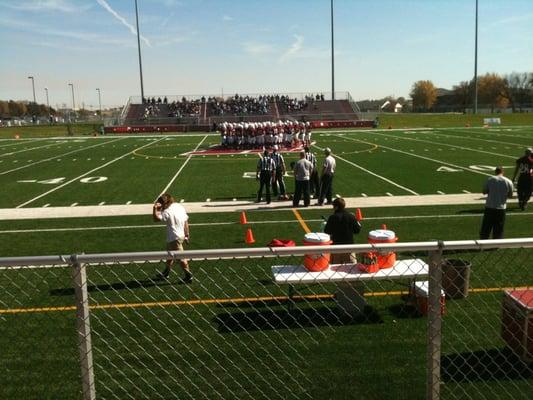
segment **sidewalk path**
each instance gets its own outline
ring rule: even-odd
[[[132,204],[126,205],[79,206],[71,207],[23,208],[14,209],[0,209],[0,220],[40,219],[53,218],[70,218],[115,216],[148,215],[152,214],[152,204]],[[481,194],[454,194],[450,195],[388,196],[345,198],[348,208],[357,208],[404,206],[479,204],[483,204],[485,200]],[[290,201],[274,202],[268,205],[264,203],[256,203],[249,201],[225,201],[223,202],[205,202],[183,203],[188,213],[204,213],[246,211],[257,210],[272,211],[292,208]],[[330,208],[330,206],[321,206],[312,205],[306,209]]]

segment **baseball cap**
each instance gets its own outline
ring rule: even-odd
[[[328,147],[327,146],[324,150],[324,151],[326,154],[330,154],[331,153],[331,149]]]
[[[526,148],[525,153],[530,155],[533,154],[533,148]]]

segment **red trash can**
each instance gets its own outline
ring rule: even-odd
[[[330,260],[330,253],[320,253],[316,254],[304,254],[304,265],[308,271],[313,272],[317,272],[322,271],[328,269]],[[331,245],[332,243],[328,234],[324,233],[316,232],[308,233],[304,236],[303,244],[307,246],[322,246]]]

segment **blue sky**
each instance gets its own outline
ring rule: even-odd
[[[145,95],[245,93],[326,92],[331,90],[331,78],[329,0],[139,0]],[[104,106],[124,104],[128,97],[140,94],[133,0],[0,0],[0,99],[32,99],[30,75],[35,77],[37,101],[45,103],[44,87],[48,87],[51,105],[71,104],[69,82],[74,83],[76,103],[96,107],[98,103],[96,88],[100,88]],[[407,97],[413,82],[422,79],[432,80],[436,86],[448,88],[473,76],[475,0],[334,0],[335,8],[336,91],[349,91],[354,99],[380,98],[389,95]],[[533,0],[479,0],[479,74],[533,71]]]

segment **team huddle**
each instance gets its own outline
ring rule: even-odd
[[[220,132],[221,138],[221,145],[226,148],[249,149],[268,147],[275,145],[288,148],[296,147],[300,145],[310,146],[311,142],[311,127],[309,122],[301,122],[288,120],[284,122],[280,120],[277,122],[268,121],[264,122],[250,122],[234,123],[224,122],[218,125],[216,129]]]

